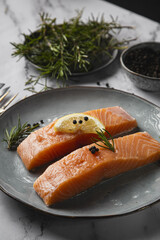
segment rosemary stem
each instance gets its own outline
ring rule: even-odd
[[[92,17],[87,22],[81,21],[83,10],[80,11],[77,11],[77,16],[66,21],[61,24],[56,24],[56,18],[52,18],[46,13],[41,13],[40,15],[41,23],[35,32],[30,32],[30,35],[23,34],[24,38],[24,43],[11,43],[14,48],[13,56],[25,57],[32,63],[38,67],[40,73],[39,78],[33,83],[36,85],[41,77],[49,77],[53,80],[62,81],[62,85],[66,87],[68,78],[73,73],[82,73],[91,71],[103,65],[108,61],[109,61],[114,49],[119,49],[135,39],[119,41],[117,37],[121,29],[135,29],[131,26],[122,26],[111,16],[111,22],[105,22],[103,15],[100,19]],[[27,88],[32,90],[32,88]]]

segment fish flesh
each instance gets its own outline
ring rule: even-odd
[[[92,137],[96,137],[96,134],[84,133],[80,132],[74,133],[64,133],[55,131],[54,128],[55,121],[31,133],[27,138],[23,140],[21,144],[18,146],[17,151],[25,166],[29,170],[40,166],[50,162],[50,161],[54,161],[68,154],[78,148],[92,143]],[[137,127],[136,119],[131,116],[124,110],[118,106],[114,106],[116,107],[111,107],[92,110],[85,112],[85,114],[92,116],[100,120],[104,125],[106,130],[113,136],[126,132],[130,131]]]
[[[81,132],[73,133],[63,133],[57,132],[53,129],[56,120],[46,126],[39,129],[33,132],[25,139],[22,142],[17,148],[17,152],[21,158],[25,166],[29,170],[38,167],[47,163],[51,161],[54,161],[68,154],[78,148],[92,143],[92,137],[95,137],[95,134],[85,134]],[[104,125],[106,130],[113,136],[126,132],[130,131],[137,127],[136,119],[131,116],[124,110],[118,106],[114,106],[116,107],[111,107],[93,110],[85,112],[85,114],[92,116],[100,120]]]
[[[94,154],[89,150],[94,144],[80,148],[71,153],[60,160],[56,162],[49,166],[46,170],[35,182],[33,186],[35,190],[43,200],[48,206],[66,199],[70,198],[75,195],[93,186],[101,181],[101,180],[113,177],[124,172],[140,167],[147,164],[151,163],[160,159],[160,143],[154,139],[146,132],[137,133],[118,138],[114,140],[115,152],[109,150],[99,146],[99,150]]]
[[[115,151],[114,152],[99,146],[99,151],[96,151],[93,155],[89,149],[95,144],[88,145],[76,150],[58,161],[49,166],[41,176],[37,178],[33,186],[35,190],[38,194],[43,200],[46,205],[49,206],[53,204],[70,198],[95,185],[104,179],[111,178],[122,173],[145,165],[156,161],[160,159],[160,143],[153,138],[146,132],[139,132],[137,133],[118,138],[114,140]]]

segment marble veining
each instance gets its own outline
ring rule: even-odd
[[[151,39],[153,41],[159,41],[159,36],[160,28],[160,24],[158,24],[154,27],[156,28],[152,31],[150,31]]]
[[[9,6],[7,1],[3,0],[3,2],[5,10],[5,13],[8,17],[9,15],[9,17],[16,27],[18,27],[19,24],[14,12],[11,10],[10,6]],[[19,30],[19,34],[21,32],[20,28]]]
[[[38,0],[0,0],[0,29],[1,35],[0,42],[1,48],[0,69],[1,83],[2,81],[11,86],[11,92],[9,98],[18,91],[19,93],[17,98],[12,104],[26,96],[33,94],[25,90],[25,82],[30,79],[31,74],[36,75],[34,68],[24,59],[17,62],[16,58],[11,57],[12,49],[10,42],[19,42],[23,41],[22,33],[28,34],[29,30],[34,31],[40,23],[39,12],[48,12],[51,16],[56,17],[58,23],[75,16],[75,10],[84,8],[83,18],[87,19],[92,13],[96,16],[100,15],[104,13],[105,19],[110,20],[110,15],[117,17],[121,24],[131,25],[136,28],[132,31],[122,31],[120,36],[123,37],[133,38],[137,37],[136,41],[130,44],[143,41],[160,41],[160,24],[129,11],[121,8],[106,1],[96,0]],[[35,210],[29,208],[9,197],[0,191],[0,239],[7,240],[75,240],[121,240],[135,239],[148,240],[160,240],[160,202],[142,211],[131,214],[126,216],[106,219],[70,219],[53,217],[49,215],[45,215]],[[114,71],[108,72],[104,75],[93,76],[92,81],[76,82],[70,80],[69,85],[75,85],[109,87],[133,93],[150,101],[159,106],[160,100],[160,92],[153,93],[144,91],[136,88],[121,69],[118,57],[114,64]],[[48,81],[50,87],[57,87],[55,81]],[[135,192],[132,199],[137,199],[140,194]],[[159,130],[159,127],[156,116],[155,123],[155,128]],[[111,204],[122,204],[114,199]],[[150,189],[147,190],[146,195],[150,193]],[[37,86],[38,91],[41,86]]]

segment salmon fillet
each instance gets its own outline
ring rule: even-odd
[[[51,205],[57,202],[70,198],[75,195],[93,186],[99,182],[104,179],[113,177],[119,174],[142,166],[151,163],[160,159],[160,143],[154,139],[146,132],[140,132],[134,134],[118,138],[114,140],[115,146],[115,153],[99,146],[99,151],[94,154],[93,155],[89,149],[93,144],[82,148],[75,151],[49,166],[43,174],[35,181],[34,186],[35,190],[43,200],[46,205]]]
[[[80,147],[84,146],[92,142],[91,138],[95,136],[95,134],[85,134],[81,132],[75,133],[60,133],[54,131],[54,125],[56,120],[48,125],[31,133],[22,143],[18,146],[17,151],[23,162],[26,168],[29,170],[60,158]],[[101,121],[104,125],[107,131],[109,131],[112,136],[125,132],[129,131],[138,126],[136,120],[120,107],[116,106],[117,107],[112,107],[94,110],[88,111],[84,113],[95,117]]]

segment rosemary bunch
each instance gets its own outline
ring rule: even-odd
[[[24,38],[24,43],[10,43],[13,45],[14,49],[12,56],[26,57],[30,62],[37,66],[40,72],[40,77],[44,77],[48,76],[52,78],[61,79],[65,83],[71,73],[78,73],[90,71],[96,67],[101,66],[105,60],[110,58],[114,49],[118,49],[125,45],[128,41],[127,40],[119,41],[115,38],[112,37],[116,30],[120,30],[123,28],[132,28],[129,26],[121,26],[112,17],[111,22],[105,22],[103,14],[100,19],[91,16],[86,23],[81,20],[83,11],[77,12],[77,16],[67,21],[65,21],[61,24],[56,24],[56,18],[51,18],[48,14],[44,13],[40,14],[41,23],[38,28],[38,30],[29,34],[30,35],[23,34]]]
[[[9,151],[10,150],[16,150],[18,146],[32,131],[36,128],[40,126],[39,123],[36,123],[31,126],[31,125],[27,123],[27,122],[22,125],[20,119],[19,117],[18,120],[18,125],[11,128],[10,133],[6,128],[5,130],[3,142],[4,140],[7,143]]]

